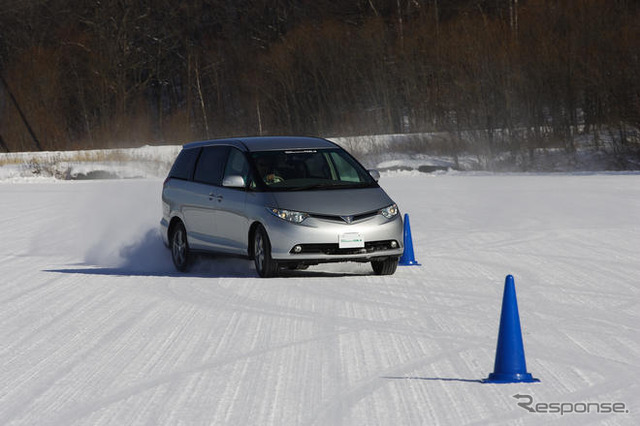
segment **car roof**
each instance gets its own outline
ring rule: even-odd
[[[287,149],[316,149],[337,148],[336,144],[323,138],[296,136],[260,136],[258,137],[243,137],[224,139],[218,139],[194,142],[183,145],[183,149],[187,149],[205,146],[218,145],[230,145],[248,151],[263,151]]]

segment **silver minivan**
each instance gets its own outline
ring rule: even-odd
[[[403,223],[397,204],[378,186],[379,172],[367,170],[352,156],[336,144],[325,139],[306,137],[248,137],[195,142],[184,145],[164,183],[162,195],[163,215],[161,226],[164,243],[170,248],[175,267],[180,271],[187,271],[193,253],[201,252],[244,256],[254,260],[257,273],[262,277],[276,276],[281,268],[302,269],[319,263],[353,261],[371,263],[374,274],[389,275],[394,273],[402,252]]]

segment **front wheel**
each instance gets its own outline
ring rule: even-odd
[[[397,269],[398,263],[398,258],[386,258],[388,259],[377,261],[372,261],[371,263],[373,271],[377,275],[393,275]]]
[[[255,231],[253,244],[254,261],[256,270],[259,276],[263,278],[273,277],[277,274],[278,268],[278,264],[271,256],[271,245],[266,231],[262,225],[259,225]]]
[[[190,257],[189,248],[186,231],[184,225],[180,222],[173,227],[170,236],[170,245],[173,263],[176,269],[181,272],[184,272],[188,269]]]

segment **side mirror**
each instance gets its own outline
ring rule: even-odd
[[[234,188],[245,188],[245,182],[243,177],[239,175],[231,175],[224,178],[222,184],[223,187]]]
[[[371,169],[373,170],[368,170],[369,173],[373,179],[377,182],[379,181],[380,177],[380,172],[377,170]]]

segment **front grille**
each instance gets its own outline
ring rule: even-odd
[[[373,253],[378,251],[391,250],[392,249],[392,242],[396,242],[396,248],[399,246],[396,240],[385,240],[383,241],[377,241],[365,242],[365,246],[362,248],[343,248],[341,249],[337,243],[318,244],[300,244],[295,247],[302,247],[302,251],[295,252],[293,248],[290,250],[290,254],[312,254],[335,255],[352,255]]]
[[[374,211],[348,216],[328,215],[314,214],[310,214],[310,216],[319,219],[323,220],[339,222],[344,223],[352,223],[373,217],[377,215],[378,211]],[[350,222],[347,218],[351,218]]]

